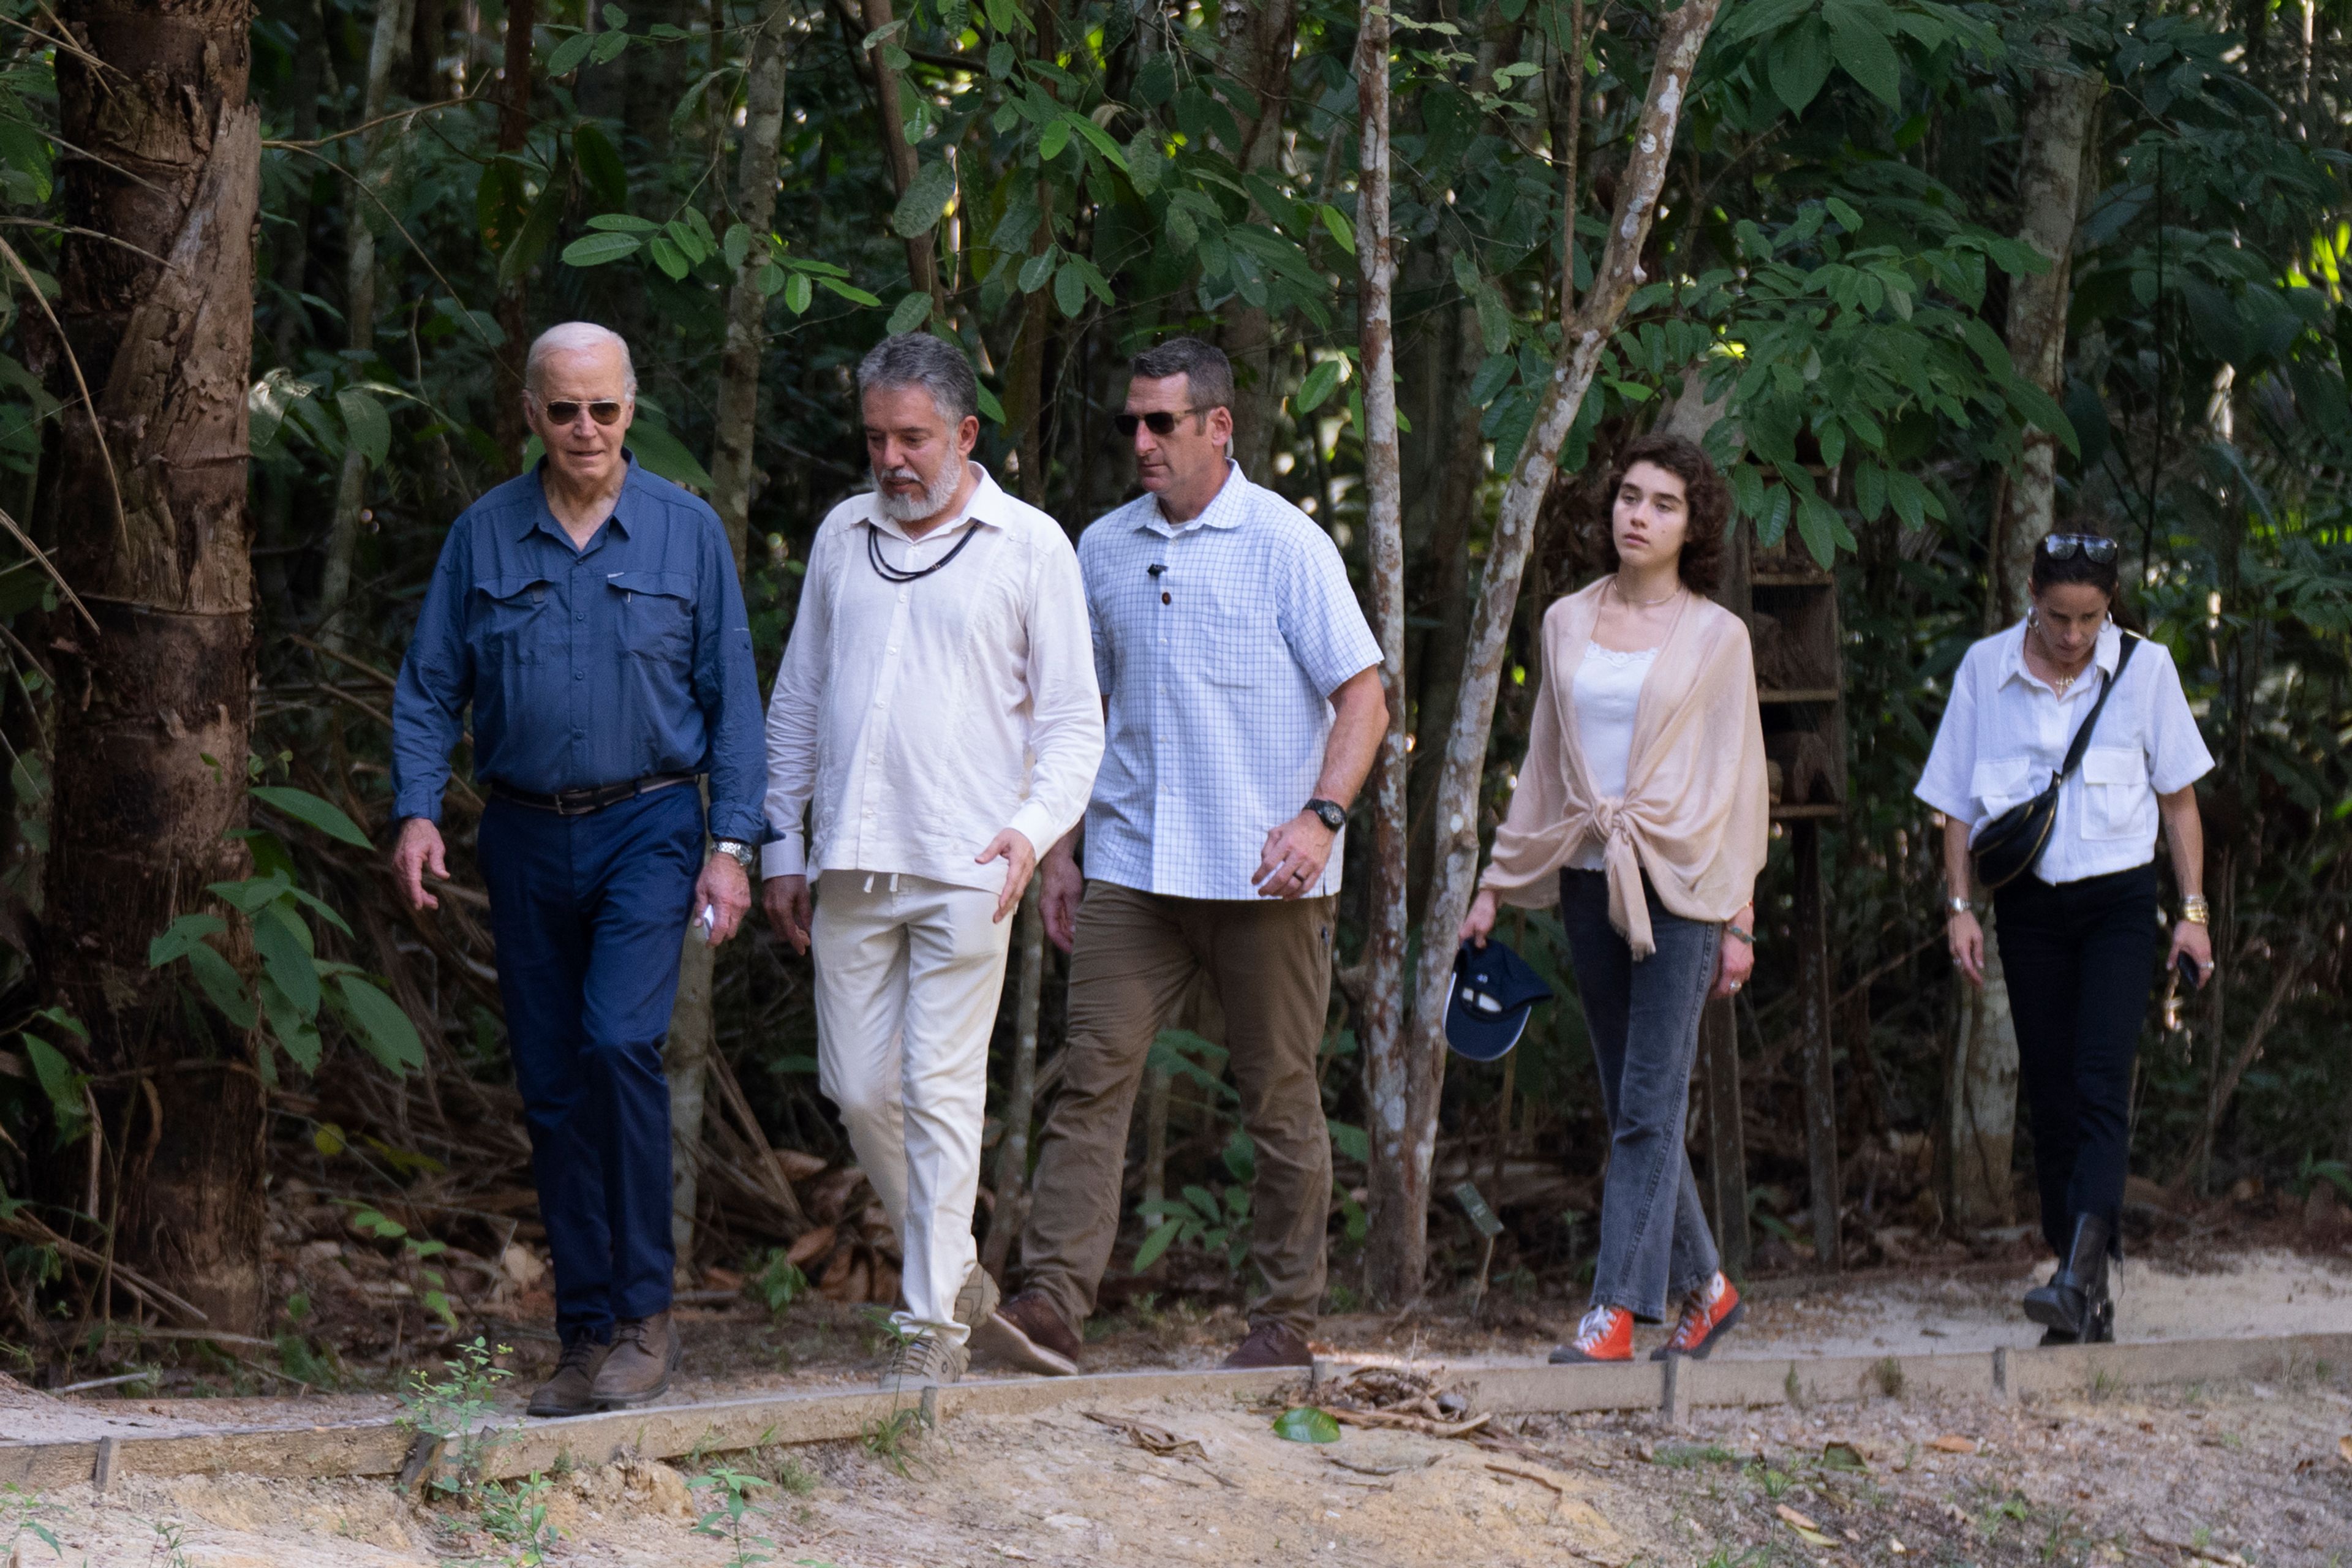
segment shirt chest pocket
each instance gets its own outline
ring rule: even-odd
[[[629,658],[683,665],[688,658],[693,631],[692,580],[682,573],[627,571],[607,574],[606,582],[620,648]]]
[[[2082,777],[2085,786],[2084,837],[2091,838],[2121,838],[2140,835],[2153,836],[2153,797],[2145,754],[2137,749],[2094,747],[2085,752],[2082,764]]]
[[[2026,800],[2047,784],[2046,775],[2038,773],[2027,756],[1979,761],[1972,771],[1970,793],[1980,804],[1987,818],[1998,816]]]
[[[1276,675],[1269,654],[1279,643],[1279,635],[1273,625],[1270,609],[1255,610],[1213,603],[1201,609],[1194,625],[1192,660],[1199,674],[1212,684],[1230,688],[1262,688]]]
[[[550,584],[543,577],[516,576],[477,580],[475,587],[475,613],[467,635],[478,667],[493,670],[539,662],[538,641],[549,613]]]

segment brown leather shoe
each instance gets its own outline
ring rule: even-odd
[[[616,1324],[611,1352],[593,1379],[592,1395],[597,1405],[604,1409],[626,1408],[650,1402],[667,1392],[670,1378],[682,1359],[682,1343],[667,1310],[645,1319],[624,1321]]]
[[[973,1326],[971,1342],[973,1348],[1039,1375],[1076,1375],[1081,1340],[1040,1290],[1023,1290]]]
[[[1307,1336],[1286,1324],[1269,1320],[1254,1324],[1248,1336],[1222,1363],[1224,1368],[1234,1370],[1280,1367],[1312,1367],[1313,1357]]]
[[[533,1417],[556,1418],[590,1414],[600,1408],[593,1394],[593,1384],[612,1347],[583,1336],[564,1346],[553,1376],[532,1394],[526,1412]]]

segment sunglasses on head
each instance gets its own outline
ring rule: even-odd
[[[585,403],[574,400],[542,401],[540,407],[550,421],[557,426],[568,426],[575,422],[583,407],[599,426],[611,426],[620,419],[625,405],[617,400],[598,400]]]
[[[2046,535],[2039,547],[2052,560],[2066,560],[2079,552],[2092,562],[2105,564],[2116,559],[2119,543],[2114,539],[2096,535],[2071,533]]]
[[[1172,411],[1156,411],[1141,415],[1123,412],[1113,416],[1114,426],[1122,437],[1131,438],[1139,426],[1148,428],[1156,436],[1165,437],[1172,433],[1180,417],[1206,411],[1197,408],[1187,408]]]

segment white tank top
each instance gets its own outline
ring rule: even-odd
[[[1622,652],[1589,643],[1573,681],[1573,696],[1580,749],[1593,786],[1603,798],[1622,798],[1625,791],[1638,698],[1659,649]],[[1601,869],[1604,867],[1603,845],[1589,837],[1568,864],[1580,869]]]

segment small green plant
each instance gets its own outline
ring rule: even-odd
[[[534,1471],[526,1480],[480,1488],[478,1495],[481,1521],[486,1531],[507,1552],[507,1568],[541,1568],[556,1545],[558,1533],[548,1521],[545,1498],[552,1484],[547,1477]]]
[[[453,1464],[446,1465],[432,1484],[440,1491],[469,1494],[478,1489],[484,1461],[499,1444],[510,1439],[511,1434],[489,1426],[496,1390],[512,1373],[495,1363],[495,1356],[510,1353],[510,1346],[491,1347],[484,1337],[478,1336],[457,1348],[457,1357],[442,1363],[446,1375],[436,1381],[421,1371],[412,1372],[399,1396],[403,1411],[397,1421],[414,1431],[440,1438]]]
[[[1979,1515],[1977,1525],[1979,1533],[1988,1543],[1993,1540],[2004,1525],[2012,1521],[2025,1522],[2029,1517],[2029,1508],[2021,1497],[2011,1496],[1994,1503]]]
[[[746,1292],[762,1303],[772,1317],[781,1315],[809,1289],[809,1281],[802,1269],[792,1262],[785,1248],[771,1248],[747,1275]]]
[[[891,1467],[903,1479],[908,1477],[911,1445],[929,1425],[919,1405],[898,1408],[866,1424],[860,1440],[865,1450]]]
[[[1662,1467],[1678,1469],[1693,1469],[1704,1465],[1737,1463],[1737,1456],[1730,1450],[1718,1445],[1670,1444],[1661,1446],[1653,1451],[1652,1462]]]
[[[449,1331],[455,1332],[459,1323],[447,1296],[446,1277],[440,1270],[425,1266],[425,1261],[446,1250],[446,1243],[431,1237],[420,1238],[411,1234],[407,1227],[372,1206],[354,1200],[340,1199],[335,1201],[353,1210],[352,1222],[355,1227],[378,1239],[399,1240],[408,1259],[418,1266],[418,1273],[427,1287],[419,1299],[425,1307],[441,1320]]]
[[[152,1568],[189,1568],[189,1561],[186,1555],[183,1526],[175,1521],[150,1521],[150,1527],[155,1538],[151,1551],[150,1563]]]
[[[751,1498],[751,1489],[771,1484],[765,1478],[722,1463],[688,1482],[691,1489],[705,1496],[707,1506],[692,1533],[726,1542],[731,1553],[721,1568],[753,1568],[777,1560],[772,1553],[777,1544],[771,1537],[751,1531],[746,1521],[761,1522],[765,1516]]]
[[[0,1550],[5,1550],[6,1562],[25,1561],[20,1543],[28,1537],[47,1546],[55,1557],[63,1558],[62,1546],[54,1531],[44,1521],[62,1515],[63,1509],[45,1501],[39,1494],[11,1483],[0,1487],[0,1528],[5,1531],[5,1539],[0,1539]]]
[[[1249,1194],[1238,1182],[1217,1192],[1200,1185],[1186,1185],[1180,1200],[1155,1200],[1139,1205],[1137,1212],[1148,1220],[1160,1221],[1139,1248],[1130,1271],[1147,1271],[1174,1244],[1196,1247],[1213,1257],[1221,1255],[1229,1270],[1238,1270],[1248,1252]]]
[[[1872,1377],[1882,1394],[1890,1399],[1900,1398],[1905,1391],[1906,1378],[1902,1364],[1895,1357],[1888,1356],[1878,1361],[1872,1368]]]

